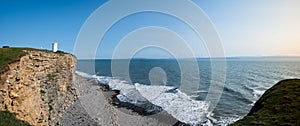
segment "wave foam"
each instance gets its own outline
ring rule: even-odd
[[[253,89],[253,93],[256,99],[257,98],[258,98],[264,94],[265,90]]]
[[[112,90],[113,89],[120,90],[120,95],[117,96],[118,99],[124,102],[127,102],[135,104],[139,104],[140,102],[147,101],[162,108],[164,110],[180,121],[185,123],[195,125],[197,124],[212,125],[208,117],[210,114],[208,113],[209,103],[204,101],[197,101],[192,99],[187,95],[178,89],[174,87],[166,86],[148,85],[144,85],[136,83],[132,85],[124,81],[110,77],[90,75],[82,72],[76,71],[77,74],[87,78],[96,78],[100,84],[108,84]]]

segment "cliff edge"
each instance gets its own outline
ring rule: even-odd
[[[75,74],[77,60],[73,55],[60,52],[55,53],[44,50],[26,49],[22,49],[23,53],[18,59],[11,61],[4,67],[0,71],[0,110],[7,110],[10,112],[15,114],[18,119],[25,121],[32,125],[55,125],[62,116],[64,112],[77,98],[75,90],[73,87],[73,82],[75,77],[74,72]],[[14,49],[5,49],[8,51]]]
[[[249,126],[258,125],[275,126],[284,125],[295,126],[299,126],[300,124],[300,80],[298,79],[291,79],[289,80],[284,80],[279,82],[265,92],[262,96],[255,104],[250,111],[247,116],[246,116],[242,119],[231,125],[233,126]]]

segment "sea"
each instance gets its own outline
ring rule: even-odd
[[[224,85],[221,96],[215,108],[210,112],[208,108],[210,104],[206,99],[211,83],[218,80],[213,80],[212,74],[225,74],[223,73],[213,73],[212,68],[212,64],[213,60],[209,58],[196,58],[197,67],[191,65],[192,69],[198,71],[197,75],[193,74],[189,75],[191,77],[186,81],[182,81],[183,77],[187,72],[183,74],[182,65],[178,62],[184,63],[195,62],[189,59],[125,59],[111,60],[107,59],[89,60],[78,60],[77,73],[86,77],[88,76],[96,78],[100,84],[107,84],[113,89],[120,90],[120,95],[118,95],[118,99],[125,102],[129,102],[133,104],[153,104],[165,110],[175,118],[182,122],[193,125],[219,125],[224,126],[232,123],[244,117],[250,110],[253,105],[262,95],[265,91],[281,80],[288,79],[300,78],[300,57],[234,57],[232,58],[225,58],[226,72],[226,76]],[[186,84],[198,87],[188,90],[181,90]],[[116,69],[120,67],[126,71],[121,74],[114,74]],[[128,65],[114,65],[111,63],[127,64]],[[152,107],[150,111],[154,111]],[[199,77],[199,81],[194,81],[198,79]]]

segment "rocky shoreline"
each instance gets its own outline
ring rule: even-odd
[[[147,111],[143,108],[129,103],[119,101],[116,96],[121,92],[117,90],[110,90],[109,85],[99,85],[96,79],[87,79],[82,77],[78,75],[75,75],[75,80],[74,85],[77,90],[78,100],[69,108],[65,112],[62,117],[57,124],[58,125],[66,126],[73,125],[94,125],[92,126],[101,125],[122,125],[126,126],[133,125],[164,126],[177,125],[187,125],[180,122],[167,113],[163,111],[155,114]]]

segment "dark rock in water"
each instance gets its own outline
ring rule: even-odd
[[[247,116],[231,125],[236,126],[251,126],[256,125],[277,126],[281,125],[299,126],[300,124],[300,79],[291,79],[289,80],[284,80],[279,82],[265,92],[262,96],[255,104],[250,111]]]
[[[177,88],[172,88],[174,89],[171,89],[165,92],[168,93],[177,93],[178,92]]]
[[[109,85],[100,85],[100,89],[103,91],[109,91],[110,89]]]
[[[116,93],[112,96],[115,97],[119,94],[120,94],[120,90],[112,90],[112,92]]]
[[[121,107],[132,110],[134,112],[139,113],[137,114],[145,116],[150,115],[152,115],[162,111],[163,109],[160,107],[150,103],[150,102],[145,101],[143,102],[138,102],[141,104],[138,104],[138,105],[127,102],[120,101],[117,97],[118,94],[120,94],[120,91],[118,90],[111,90],[115,93],[113,94],[112,95],[112,103],[114,106]]]
[[[125,108],[129,110],[131,110],[136,113],[143,116],[150,116],[155,114],[159,114],[158,115],[157,117],[161,117],[162,118],[156,118],[162,122],[174,122],[175,119],[178,122],[173,126],[189,126],[186,124],[181,122],[174,118],[162,109],[162,108],[151,103],[146,101],[144,102],[140,102],[140,104],[134,104],[127,102],[120,101],[116,96],[120,94],[120,90],[113,90],[111,91],[115,93],[111,95],[111,104],[119,108]]]
[[[191,126],[187,124],[179,121],[177,123],[172,126]]]

